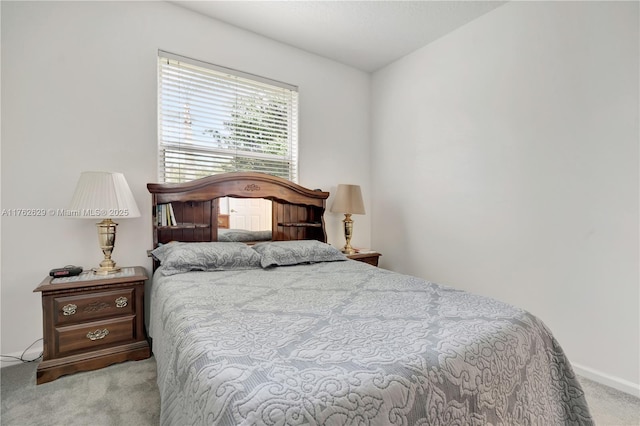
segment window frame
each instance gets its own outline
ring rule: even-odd
[[[158,175],[159,182],[174,183],[188,181],[209,175],[233,171],[258,171],[281,177],[297,183],[298,179],[298,86],[159,50],[157,75]]]

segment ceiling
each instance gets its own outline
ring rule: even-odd
[[[402,1],[344,1],[170,1],[174,4],[269,38],[368,72],[373,72],[456,29],[505,3],[505,1]]]

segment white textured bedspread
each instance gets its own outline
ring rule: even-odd
[[[158,383],[162,399],[161,423],[165,425],[554,425],[593,424],[582,391],[560,346],[540,320],[521,309],[490,299],[352,261],[345,261],[241,271],[193,272],[166,277],[156,272],[151,291],[150,332],[158,368]]]

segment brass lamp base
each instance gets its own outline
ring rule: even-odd
[[[93,273],[96,275],[107,275],[119,272],[123,269],[120,267],[109,268],[105,268],[99,267],[101,268],[92,268]]]
[[[111,259],[111,254],[115,245],[116,229],[117,224],[110,219],[105,219],[98,223],[97,222],[99,244],[104,256],[99,268],[93,268],[92,270],[95,275],[106,275],[119,272],[121,268],[116,266],[116,262]]]
[[[344,230],[346,242],[345,246],[340,251],[348,255],[356,253],[356,250],[351,246],[350,242],[352,237],[353,225],[353,221],[350,213],[345,213],[345,219],[343,220],[344,226]]]

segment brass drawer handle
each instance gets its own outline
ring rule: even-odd
[[[125,297],[120,297],[116,299],[115,302],[117,308],[121,308],[126,307],[128,303],[128,299]]]
[[[66,316],[74,315],[75,314],[77,309],[77,305],[73,304],[69,304],[64,306],[63,305],[62,311],[63,309],[63,315]]]
[[[105,338],[109,333],[108,328],[107,330],[106,328],[101,330],[99,329],[94,332],[88,332],[86,336],[89,339],[93,341]]]

